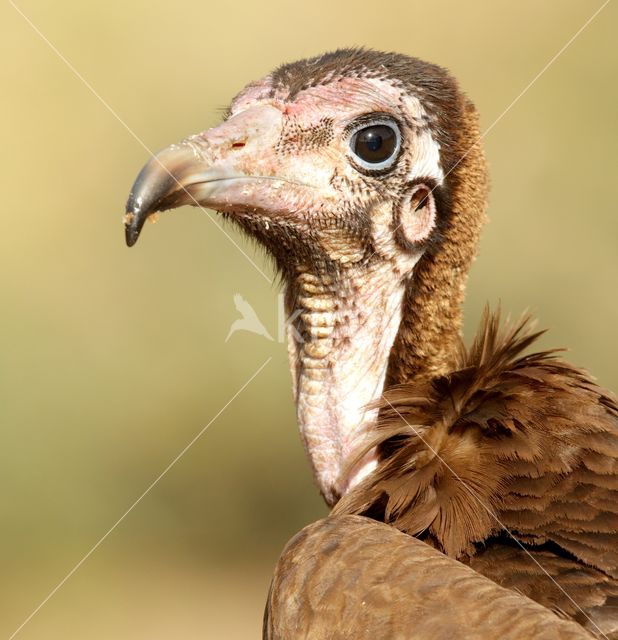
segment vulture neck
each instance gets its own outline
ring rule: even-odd
[[[320,274],[299,267],[287,287],[288,343],[299,427],[318,484],[327,502],[332,505],[376,466],[379,452],[373,450],[353,469],[349,469],[350,459],[375,426],[378,410],[375,406],[386,387],[416,379],[444,374],[452,366],[462,326],[462,307],[467,277],[485,218],[487,187],[486,169],[475,114],[471,106],[463,115],[465,126],[460,129],[458,160],[442,190],[438,239],[429,244],[412,269],[402,273],[395,267],[396,259],[381,259],[369,264],[349,266],[335,275]]]
[[[393,277],[391,265],[381,263],[372,269],[348,270],[344,276],[315,275],[302,270],[288,289],[286,299],[288,318],[288,343],[297,413],[301,435],[312,464],[315,477],[327,502],[333,505],[344,492],[373,469],[376,456],[369,455],[349,479],[342,478],[342,473],[350,457],[374,424],[377,416],[377,409],[366,406],[380,398],[384,386],[389,354],[400,326],[405,283]]]

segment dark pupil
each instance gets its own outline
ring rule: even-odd
[[[360,130],[356,135],[354,143],[354,153],[366,162],[375,163],[381,163],[390,157],[393,153],[396,147],[397,141],[395,133],[393,129],[385,125],[374,125]]]

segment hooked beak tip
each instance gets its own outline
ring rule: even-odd
[[[123,217],[123,221],[125,229],[125,240],[128,247],[132,247],[137,242],[142,228],[145,221],[145,217],[139,215],[137,209],[134,205],[133,198],[130,198],[126,208],[126,212]]]
[[[175,162],[179,154],[177,150],[165,150],[156,157],[151,158],[141,170],[132,187],[126,206],[124,220],[126,244],[130,247],[136,243],[146,220],[150,215],[163,208],[170,208],[165,201],[166,196],[170,195],[178,181],[174,172],[176,168]],[[168,155],[167,164],[163,164],[161,157],[166,160],[164,153]]]
[[[132,228],[126,225],[125,230],[125,236],[126,246],[130,247],[134,246],[137,241],[139,237],[139,232]]]

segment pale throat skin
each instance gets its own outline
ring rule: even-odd
[[[274,258],[286,288],[286,308],[291,319],[289,331],[289,355],[299,427],[318,487],[330,506],[376,466],[376,455],[373,451],[355,468],[349,469],[351,458],[377,420],[376,409],[369,406],[381,398],[393,345],[402,326],[404,294],[413,286],[412,274],[437,226],[438,212],[433,191],[444,183],[440,146],[432,133],[435,117],[424,109],[422,101],[397,79],[357,74],[292,89],[274,73],[242,91],[233,101],[227,118],[222,124],[167,148],[150,161],[138,176],[127,206],[128,243],[134,243],[148,212],[197,203],[220,211],[263,245]],[[353,157],[350,140],[357,123],[372,123],[376,117],[391,121],[400,133],[400,144],[392,165],[383,171],[365,171]]]
[[[379,259],[371,265],[351,265],[336,277],[328,274],[317,274],[299,266],[297,277],[288,286],[285,309],[292,320],[288,325],[288,348],[299,427],[304,446],[310,458],[315,478],[327,502],[333,504],[376,467],[377,453],[372,451],[350,469],[350,459],[371,431],[377,417],[377,408],[370,406],[379,400],[383,390],[390,353],[401,322],[403,296],[414,266],[423,253],[421,249],[387,260]],[[373,231],[376,236],[388,237],[386,228],[393,218],[390,203],[384,203],[373,210]]]

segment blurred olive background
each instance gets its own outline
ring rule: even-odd
[[[267,276],[265,278],[217,226],[221,222],[193,208],[163,216],[131,251],[125,248],[121,220],[130,185],[148,155],[142,143],[153,151],[217,123],[226,104],[240,88],[281,63],[346,45],[394,49],[450,67],[479,108],[486,129],[599,6],[601,2],[391,2],[365,6],[355,1],[209,3],[186,0],[172,3],[106,1],[102,3],[22,1],[17,4],[118,115],[120,123],[8,2],[0,8],[2,179],[0,385],[1,456],[0,633],[7,639],[195,436],[270,357],[260,373],[19,633],[19,638],[258,638],[271,570],[284,543],[305,524],[327,513],[312,482],[297,433],[284,344],[244,332],[225,340],[236,313],[232,295],[241,293],[276,337],[277,289],[268,259],[229,225],[225,231]],[[592,370],[603,384],[617,389],[616,328],[618,317],[618,217],[615,205],[618,7],[611,3],[493,128],[485,141],[492,172],[491,218],[470,281],[465,330],[470,337],[486,300],[516,314],[529,307],[550,331],[544,346],[571,346],[570,359]]]

